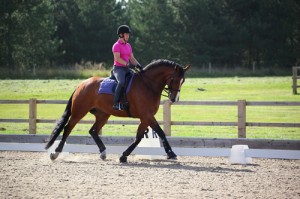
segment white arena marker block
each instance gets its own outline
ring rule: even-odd
[[[140,148],[161,148],[161,145],[160,140],[158,136],[154,130],[153,132],[153,129],[149,127],[148,130],[150,130],[146,133],[145,133],[144,137],[141,141],[137,147]],[[135,155],[135,158],[138,159],[151,159],[149,160],[158,159],[164,159],[165,157],[161,155]]]
[[[249,149],[248,145],[233,145],[231,150],[229,158],[229,162],[232,164],[251,164],[252,162],[252,158],[250,157],[246,157],[246,152],[244,151],[249,150]]]

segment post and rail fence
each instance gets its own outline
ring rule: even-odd
[[[299,69],[300,71],[300,67],[295,67],[297,66],[293,67],[292,68],[292,78],[293,82],[292,87],[293,93],[294,95],[297,94],[297,89],[298,87],[299,89],[300,85],[297,84],[297,79],[300,79],[300,76],[297,75]]]
[[[237,126],[238,133],[237,136],[239,138],[246,138],[246,126],[271,127],[300,127],[300,123],[273,123],[251,122],[247,122],[246,117],[246,107],[249,106],[300,106],[300,102],[286,102],[258,101],[253,102],[244,100],[232,101],[183,101],[172,104],[167,100],[161,102],[161,105],[163,105],[163,121],[159,121],[159,124],[163,125],[163,128],[167,136],[171,136],[171,125],[207,126]],[[237,114],[238,118],[237,122],[209,122],[187,121],[171,121],[171,106],[175,106],[177,105],[202,106],[237,106]],[[29,134],[36,134],[36,128],[38,123],[55,123],[57,119],[41,119],[37,118],[37,104],[67,104],[67,100],[38,100],[34,98],[27,100],[0,100],[0,104],[29,104],[29,119],[6,119],[0,118],[0,122],[5,123],[29,123]],[[139,124],[139,121],[131,121],[109,120],[106,124],[118,124],[135,125]],[[83,120],[79,123],[86,124],[92,124],[95,122],[91,120]]]

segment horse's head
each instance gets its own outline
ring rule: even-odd
[[[148,84],[152,86],[148,86],[149,89],[158,94],[159,93],[163,96],[164,96],[168,97],[171,102],[177,102],[179,99],[180,89],[185,80],[184,75],[185,77],[185,73],[190,67],[190,65],[183,67],[176,63],[172,61],[163,59],[159,59],[159,60],[152,61],[151,63],[146,66],[143,70],[144,81],[149,81]],[[168,95],[168,96],[161,94],[162,90],[164,90]]]
[[[185,73],[190,67],[190,65],[188,65],[183,68],[179,66],[176,65],[173,73],[170,77],[167,82],[167,86],[169,86],[165,89],[168,94],[168,97],[172,103],[175,102],[179,101],[180,89],[185,80],[185,76],[184,78]]]

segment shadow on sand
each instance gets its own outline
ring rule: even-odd
[[[254,171],[250,169],[260,165],[254,164],[244,165],[242,166],[246,168],[238,168],[236,167],[241,167],[241,165],[231,165],[221,164],[221,166],[211,166],[213,167],[207,166],[201,166],[201,163],[196,163],[198,164],[186,162],[181,162],[170,160],[144,160],[140,162],[132,162],[123,164],[119,164],[123,167],[130,167],[151,168],[158,168],[167,169],[182,170],[186,170],[200,172],[224,173],[237,172],[244,172],[249,173],[254,172]]]

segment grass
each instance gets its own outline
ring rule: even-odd
[[[110,72],[111,66],[104,63],[97,63],[85,62],[87,63],[82,63],[71,66],[58,66],[50,68],[45,67],[41,68],[30,68],[25,69],[21,68],[17,69],[13,68],[0,68],[0,79],[38,79],[36,78],[45,79],[85,79],[91,76],[107,76]],[[207,66],[201,68],[192,66],[192,69],[188,72],[188,76],[196,78],[203,77],[231,77],[235,76],[244,77],[254,77],[277,76],[288,76],[291,74],[291,70],[289,67],[285,68],[279,67],[266,67],[258,68],[254,71],[249,68],[242,68],[238,67],[234,68],[220,67],[214,66],[210,72]]]
[[[87,68],[83,66],[79,66],[77,65],[72,68],[61,67],[47,68],[36,68],[35,70],[31,69],[18,69],[4,68],[0,68],[0,79],[36,79],[40,78],[41,79],[77,79],[75,78],[85,79],[92,76],[107,76],[110,74],[110,70],[106,70],[103,66],[99,65],[92,66]]]
[[[187,78],[182,90],[180,97],[181,101],[201,100],[210,101],[218,100],[222,101],[226,100],[233,101],[244,99],[248,101],[300,101],[300,95],[292,95],[291,82],[291,76],[284,77],[238,77],[216,78]],[[44,99],[67,100],[82,79],[66,80],[60,80],[50,79],[48,80],[0,80],[0,99],[25,99],[36,98],[40,100]],[[237,122],[237,106],[189,106],[177,105],[172,107],[172,121],[204,121],[227,122]],[[247,122],[276,122],[300,123],[300,107],[258,107],[252,106],[247,108]],[[172,126],[172,136],[185,136],[215,138],[237,138],[237,127],[195,126]],[[247,127],[247,138],[289,139],[300,140],[300,128]],[[28,105],[0,104],[0,118],[28,118]],[[38,104],[38,119],[58,119],[63,112],[65,105],[52,105]],[[116,135],[134,136],[136,131],[137,125],[106,125],[103,129],[103,135]],[[0,123],[0,134],[20,134],[28,133],[28,124],[12,123]],[[49,134],[54,126],[54,124],[37,124],[37,130],[38,134]],[[78,124],[72,133],[86,135],[91,125]],[[156,116],[157,120],[162,121],[162,112],[160,109]],[[83,119],[93,120],[93,116],[89,114]],[[126,118],[119,118],[111,117],[111,120],[123,120]],[[162,96],[162,100],[167,99]]]

